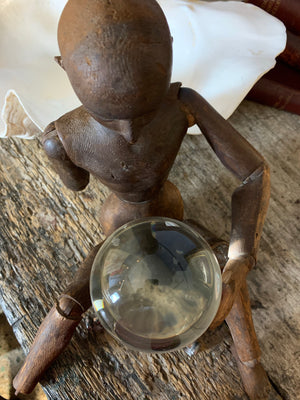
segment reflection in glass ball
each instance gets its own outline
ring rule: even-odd
[[[193,342],[208,328],[218,309],[221,296],[221,274],[219,265],[213,252],[198,232],[185,223],[167,218],[156,217],[131,222],[118,229],[104,242],[95,259],[92,269],[90,286],[92,302],[102,324],[114,337],[135,350],[153,352],[176,350]]]

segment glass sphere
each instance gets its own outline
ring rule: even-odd
[[[114,337],[126,345],[136,350],[150,352],[159,352],[176,350],[193,342],[209,327],[218,309],[221,296],[221,271],[217,260],[210,247],[198,232],[185,223],[167,218],[156,217],[133,221],[123,226],[108,237],[98,252],[93,264],[91,275],[90,288],[92,303],[103,326]]]

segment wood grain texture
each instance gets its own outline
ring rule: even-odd
[[[100,207],[109,191],[93,179],[85,191],[77,194],[65,189],[51,169],[38,142],[7,139],[0,142],[0,303],[23,349],[27,352],[40,323],[53,304],[54,300],[64,289],[74,274],[79,263],[93,246],[103,239],[99,224]],[[265,157],[271,167],[272,191],[270,207],[265,226],[256,268],[251,272],[248,279],[255,327],[262,351],[262,361],[272,381],[285,400],[299,400],[299,349],[297,341],[299,337],[299,253],[297,239],[299,235],[299,144],[300,120],[298,116],[245,101],[232,117],[231,122]],[[124,348],[103,332],[90,311],[79,326],[70,346],[49,370],[41,385],[51,400],[94,399],[108,400],[117,399],[162,400],[197,399],[247,400],[231,350],[232,340],[225,324],[213,333],[206,334],[195,348],[193,356],[188,350],[162,355],[138,354]],[[238,182],[222,166],[202,136],[187,136],[169,178],[180,189],[185,205],[186,217],[198,220],[219,236],[228,239],[230,228],[230,197]]]

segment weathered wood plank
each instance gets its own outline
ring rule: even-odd
[[[92,246],[101,240],[102,234],[98,223],[100,207],[107,193],[106,189],[94,179],[83,193],[73,193],[64,188],[52,171],[37,141],[9,140],[0,142],[0,255],[0,302],[22,348],[27,351],[41,321],[52,305],[55,298],[71,279],[78,264]],[[252,296],[254,318],[263,354],[263,363],[273,382],[286,399],[299,399],[299,361],[297,357],[297,338],[299,326],[299,295],[297,289],[299,282],[297,236],[299,229],[299,166],[295,152],[299,147],[300,117],[254,104],[244,102],[230,120],[238,130],[264,155],[271,166],[273,188],[271,204],[263,236],[258,265],[248,278]],[[163,355],[137,354],[122,347],[98,328],[90,311],[81,324],[69,348],[49,371],[42,384],[50,399],[153,399],[157,400],[184,399],[246,399],[234,360],[229,349],[232,341],[225,325],[212,335],[206,335],[200,345],[211,348],[190,356],[184,351]],[[219,236],[228,238],[230,227],[230,196],[238,182],[224,169],[203,138],[188,136],[185,141],[170,177],[182,192],[187,216],[200,221]]]

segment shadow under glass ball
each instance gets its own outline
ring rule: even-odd
[[[197,339],[210,325],[218,309],[221,296],[221,271],[215,256],[208,244],[199,233],[185,223],[167,218],[155,217],[131,222],[118,229],[104,242],[95,259],[92,269],[90,287],[92,302],[99,318],[105,329],[117,339],[126,345],[136,350],[150,352],[159,352],[175,350],[188,345]]]

